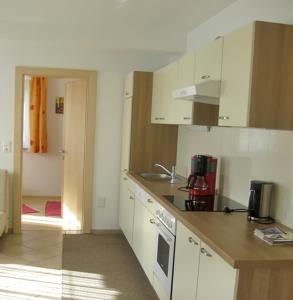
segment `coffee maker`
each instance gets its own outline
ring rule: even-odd
[[[256,180],[252,180],[250,186],[250,191],[248,211],[248,220],[266,224],[274,222],[274,219],[270,216],[271,212],[271,204],[273,184],[274,183]]]
[[[197,154],[192,157],[191,162],[191,173],[188,178],[187,188],[189,193],[189,199],[193,199],[199,196],[207,196],[214,197],[215,195],[216,176],[217,166],[217,158],[207,155],[203,155]]]

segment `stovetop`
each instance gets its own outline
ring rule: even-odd
[[[221,212],[225,211],[225,207],[229,209],[227,210],[246,211],[247,208],[233,200],[222,196],[196,196],[193,200],[188,199],[188,195],[187,197],[182,196],[164,195],[163,197],[166,199],[181,211],[202,211]]]

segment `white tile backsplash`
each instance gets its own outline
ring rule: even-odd
[[[250,181],[254,179],[272,181],[275,185],[273,196],[273,216],[286,225],[293,228],[293,184],[293,132],[289,131],[267,130],[263,129],[241,128],[213,127],[210,132],[190,130],[190,126],[180,126],[179,131],[177,157],[177,172],[185,177],[189,173],[191,156],[197,153],[212,155],[221,158],[220,181],[218,185],[222,194],[248,206],[248,200]]]

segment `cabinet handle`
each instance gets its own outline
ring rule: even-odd
[[[124,94],[127,96],[130,94],[127,92]]]
[[[191,237],[188,238],[189,243],[193,243],[194,245],[198,245],[198,242],[196,241]]]
[[[204,75],[200,77],[202,78],[200,79],[206,79],[210,78],[210,75]]]
[[[165,118],[163,117],[155,117],[155,120],[165,120]]]
[[[151,219],[148,221],[152,224],[156,224],[156,223],[155,219]]]
[[[228,116],[219,116],[219,119],[222,120],[228,120],[231,118]]]
[[[148,204],[149,203],[153,203],[154,202],[150,199],[147,199]]]
[[[191,117],[183,117],[184,120],[191,120]]]
[[[127,178],[125,177],[124,176],[123,180],[127,181]]]
[[[201,248],[200,250],[202,254],[208,257],[212,257],[212,256],[205,248]]]
[[[129,199],[134,200],[134,197],[133,196],[129,196]]]
[[[124,172],[127,172],[129,170],[127,169],[123,169]]]

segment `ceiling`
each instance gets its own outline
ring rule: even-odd
[[[54,43],[58,42],[76,44],[81,44],[109,49],[139,49],[158,50],[180,52],[185,50],[187,32],[194,28],[220,11],[236,0],[8,0],[0,0],[0,40],[23,40],[33,42]]]

